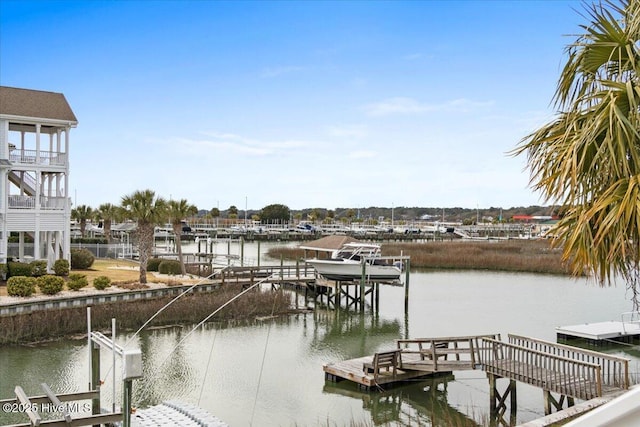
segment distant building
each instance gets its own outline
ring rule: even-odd
[[[553,221],[559,218],[556,216],[524,215],[514,215],[511,217],[514,222],[541,223],[549,221]]]
[[[34,90],[0,86],[0,263],[6,263],[8,256],[24,260],[47,260],[49,269],[57,259],[63,258],[70,261],[70,218],[71,204],[69,194],[69,160],[70,130],[77,126],[77,120],[63,94]],[[18,234],[19,246],[16,254],[8,254],[8,239],[11,233]],[[27,240],[32,240],[34,244],[26,244]]]

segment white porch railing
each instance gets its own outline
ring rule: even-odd
[[[28,164],[51,165],[64,166],[67,162],[67,153],[44,151],[39,151],[39,159],[37,150],[27,150],[15,149],[10,151],[9,160],[14,164]]]
[[[36,197],[23,195],[8,195],[8,208],[13,209],[36,209]],[[40,196],[40,209],[51,210],[65,210],[67,198],[62,197],[52,197]]]

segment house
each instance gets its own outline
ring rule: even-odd
[[[77,127],[77,119],[63,94],[36,90],[0,86],[0,263],[6,263],[8,257],[23,259],[47,260],[50,270],[57,259],[63,258],[70,261],[70,219],[71,203],[69,195],[69,163],[70,129]],[[17,234],[19,242],[17,253],[8,253],[8,239],[11,233]]]

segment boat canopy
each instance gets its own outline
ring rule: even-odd
[[[363,243],[349,236],[341,235],[330,235],[317,240],[311,241],[299,246],[300,249],[316,251],[321,252],[327,252],[332,253],[342,248],[345,244],[350,243]]]

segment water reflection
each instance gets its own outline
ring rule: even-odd
[[[465,426],[474,427],[480,425],[477,421],[452,406],[448,402],[448,383],[455,380],[454,374],[445,374],[424,380],[415,381],[386,390],[367,392],[358,391],[346,382],[334,383],[326,383],[323,389],[324,393],[334,394],[362,400],[362,407],[371,414],[371,419],[375,425],[386,425],[397,422],[403,425],[456,426]]]
[[[404,289],[384,286],[380,289],[380,304],[377,312],[316,307],[315,312],[268,320],[234,324],[208,323],[194,333],[172,353],[191,327],[186,325],[145,331],[133,342],[143,350],[145,377],[134,383],[134,403],[142,408],[170,398],[198,405],[234,426],[263,425],[269,426],[418,425],[445,425],[448,418],[455,425],[483,424],[483,417],[488,411],[488,380],[482,372],[456,372],[454,377],[430,385],[429,380],[412,383],[383,392],[361,393],[353,383],[325,383],[322,367],[326,363],[363,356],[394,347],[397,338],[466,335],[478,333],[516,333],[555,341],[555,326],[614,319],[629,309],[624,287],[601,289],[562,277],[490,272],[430,272],[412,273],[408,312],[404,304]],[[63,340],[31,347],[7,346],[0,348],[0,398],[12,397],[14,387],[21,384],[29,394],[39,394],[40,382],[48,382],[56,392],[86,391],[89,377],[86,340]],[[544,415],[542,392],[538,389],[518,384],[518,422],[522,423]],[[616,346],[605,351],[633,358],[630,371],[637,375],[640,352],[637,348]],[[111,402],[112,380],[106,377],[102,404]],[[111,361],[111,355],[104,351],[101,357],[103,378]],[[0,412],[0,424],[22,421],[10,419]],[[129,335],[123,334],[118,340],[122,345]],[[122,388],[116,384],[116,396]]]
[[[331,310],[323,309],[316,309],[313,314],[314,320],[313,340],[310,348],[317,350],[328,348],[338,351],[344,358],[354,358],[374,353],[381,348],[394,346],[395,340],[401,338],[402,329],[400,323],[397,319],[382,319],[376,314],[366,314],[362,312],[355,312],[342,309]]]

